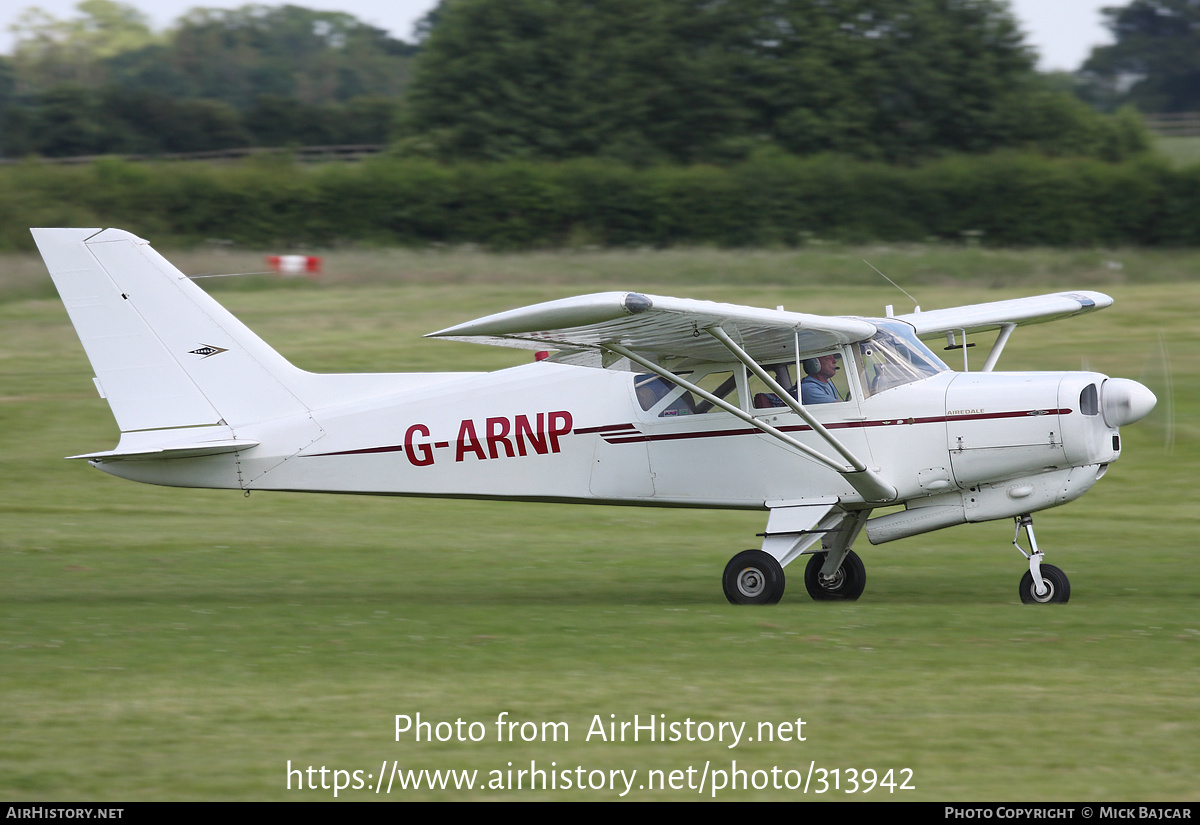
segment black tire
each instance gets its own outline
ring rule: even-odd
[[[1038,596],[1035,591],[1032,573],[1027,570],[1021,580],[1020,587],[1020,597],[1023,604],[1035,604],[1068,603],[1070,596],[1070,583],[1063,571],[1055,566],[1047,564],[1040,564],[1040,573],[1043,580],[1050,588],[1049,592],[1042,596]]]
[[[723,587],[725,595],[730,603],[741,605],[757,605],[774,604],[780,601],[785,588],[785,578],[783,568],[775,558],[760,550],[746,550],[733,558],[726,566],[723,577]]]
[[[810,596],[816,601],[852,601],[860,598],[865,586],[865,567],[859,556],[853,551],[849,551],[844,559],[838,572],[832,582],[822,582],[819,574],[827,558],[827,553],[812,554],[805,570],[805,585]]]

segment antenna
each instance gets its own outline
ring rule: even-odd
[[[917,301],[914,297],[881,271],[864,258],[863,261],[864,263],[908,297],[914,304],[914,312],[919,313],[921,310]],[[888,312],[889,318],[891,313]]]

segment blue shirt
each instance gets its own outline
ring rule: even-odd
[[[801,396],[801,403],[805,405],[838,402],[842,400],[839,396],[836,388],[831,382],[823,382],[812,376],[807,376],[800,382]]]

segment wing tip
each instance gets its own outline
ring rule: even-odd
[[[640,314],[654,308],[654,302],[650,297],[640,293],[634,292],[630,292],[625,295],[622,303],[626,311],[632,315]]]

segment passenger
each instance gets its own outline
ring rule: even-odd
[[[773,366],[775,373],[775,378],[778,384],[785,389],[793,398],[797,398],[797,385],[791,379],[790,369],[788,364],[777,364]]]
[[[800,382],[801,403],[805,405],[837,402],[842,400],[832,380],[838,369],[838,356],[832,354],[804,360],[802,366],[807,376]]]
[[[639,402],[643,410],[650,410],[660,400],[671,391],[672,385],[660,377],[648,374],[636,375],[635,382],[635,391]]]
[[[795,399],[797,392],[797,385],[792,382],[788,363],[768,365],[767,369],[773,370],[776,382]],[[786,406],[785,402],[774,393],[768,392],[760,392],[755,395],[754,402],[755,408],[761,408],[782,407]]]

